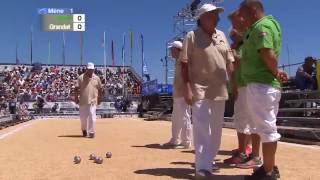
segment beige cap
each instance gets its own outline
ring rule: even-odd
[[[201,18],[200,17],[204,14],[208,12],[214,11],[218,11],[218,13],[220,13],[224,11],[225,10],[221,7],[218,7],[212,4],[205,4],[203,5],[197,10],[196,17],[197,20]]]

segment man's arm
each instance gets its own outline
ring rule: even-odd
[[[181,72],[182,74],[181,75],[186,88],[185,101],[188,103],[186,104],[192,105],[193,94],[192,93],[191,86],[189,78],[189,74],[188,65],[187,63],[181,62],[182,71]]]
[[[192,105],[193,103],[193,94],[192,92],[191,85],[189,77],[189,64],[190,59],[193,49],[193,36],[194,36],[193,32],[189,32],[186,36],[184,40],[182,50],[180,54],[180,58],[179,60],[181,64],[181,75],[184,83],[185,91],[184,98],[186,102],[188,105]]]
[[[259,50],[260,56],[261,56],[263,61],[272,74],[276,77],[277,77],[278,71],[278,62],[277,57],[273,49],[264,48]]]
[[[234,70],[234,66],[232,62],[227,62],[226,66],[228,75],[232,80]]]
[[[276,55],[274,51],[274,50],[266,48],[262,48],[264,49],[260,49],[259,52],[261,56],[263,61],[272,74],[281,82],[283,83],[288,81],[288,75],[284,72],[278,69],[278,60]]]
[[[76,84],[74,90],[74,99],[75,103],[79,104],[80,98],[79,100],[80,92],[80,77],[79,77],[76,82]]]
[[[298,71],[298,74],[309,79],[312,79],[312,75],[309,74],[302,69],[304,68],[299,67],[297,71]]]
[[[104,93],[104,89],[100,79],[99,78],[99,83],[98,87],[99,85],[98,90],[98,104],[100,104],[102,102]]]

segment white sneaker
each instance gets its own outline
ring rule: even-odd
[[[166,147],[170,147],[174,148],[182,145],[178,143],[172,143],[174,142],[170,141],[164,144],[162,145]]]
[[[182,143],[182,144],[185,150],[186,149],[191,149],[192,147],[192,143],[190,142],[185,142],[187,143]]]

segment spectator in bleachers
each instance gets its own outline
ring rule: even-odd
[[[16,114],[17,106],[17,100],[16,96],[12,94],[11,96],[10,94],[9,105],[9,110],[10,114]]]
[[[301,90],[311,89],[315,89],[317,88],[316,79],[316,75],[315,77],[316,70],[314,66],[316,61],[313,57],[306,57],[303,65],[299,67],[296,73],[295,81],[297,88]]]
[[[1,96],[0,101],[0,115],[3,115],[7,113],[5,112],[9,112],[7,110],[8,106],[6,100],[5,102],[5,97],[3,96]]]
[[[38,95],[36,99],[37,109],[37,113],[43,113],[43,108],[45,104],[45,102],[44,98],[40,95]]]

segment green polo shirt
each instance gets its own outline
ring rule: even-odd
[[[251,83],[259,83],[269,85],[276,88],[282,88],[280,83],[267,67],[263,61],[260,55],[259,50],[264,48],[273,49],[278,58],[281,50],[281,31],[279,23],[271,16],[266,16],[252,25],[247,31],[244,37],[244,43],[241,49],[240,74],[241,74],[239,78],[241,79],[240,85],[246,86]]]

